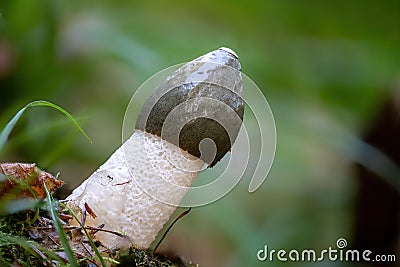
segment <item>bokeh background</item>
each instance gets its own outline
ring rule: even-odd
[[[94,142],[90,144],[60,112],[46,108],[31,108],[18,124],[0,157],[1,161],[35,162],[42,168],[55,173],[68,182],[59,196],[64,196],[97,168],[121,143],[122,123],[125,109],[136,88],[153,74],[169,66],[190,60],[221,46],[230,47],[238,53],[244,71],[261,89],[269,102],[275,118],[278,138],[275,162],[267,179],[259,190],[251,194],[247,192],[249,177],[245,177],[231,193],[215,203],[196,209],[176,224],[160,248],[204,266],[354,266],[344,262],[291,263],[259,262],[255,254],[266,245],[273,249],[324,249],[334,247],[338,238],[346,238],[349,247],[366,248],[388,254],[397,253],[397,265],[400,261],[399,220],[399,171],[400,13],[400,1],[237,1],[120,1],[0,0],[0,130],[19,109],[32,100],[48,100],[65,108],[77,118]],[[252,117],[248,116],[248,125],[252,125]]]

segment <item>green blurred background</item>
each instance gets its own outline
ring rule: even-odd
[[[126,106],[137,87],[153,74],[169,66],[187,61],[223,46],[231,47],[239,56],[243,70],[263,91],[275,116],[278,140],[275,162],[265,183],[253,195],[246,192],[250,178],[246,177],[230,194],[213,204],[195,209],[175,226],[160,248],[205,266],[348,266],[343,262],[295,263],[259,262],[255,254],[266,245],[273,249],[312,248],[317,250],[334,247],[337,239],[343,237],[353,246],[355,238],[359,182],[354,162],[362,161],[355,151],[363,135],[373,124],[388,96],[399,92],[400,70],[400,1],[234,1],[118,1],[0,0],[0,130],[19,109],[32,100],[47,100],[62,106],[73,114],[94,141],[92,145],[59,112],[44,108],[30,109],[16,126],[0,161],[35,162],[42,168],[55,173],[68,182],[60,196],[64,195],[92,173],[121,143],[122,122]],[[386,176],[385,182],[397,183],[398,174]],[[398,213],[392,213],[397,228],[392,235],[398,235]]]

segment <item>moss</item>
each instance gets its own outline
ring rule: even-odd
[[[52,226],[52,222],[46,210],[41,210],[39,215],[34,211],[25,211],[0,217],[0,266],[13,266],[17,263],[20,266],[69,266],[63,253],[63,249],[59,244],[58,236],[55,230]],[[178,257],[172,257],[147,250],[132,248],[123,251],[117,250],[111,251],[104,248],[93,236],[96,245],[102,252],[102,256],[107,259],[111,266],[129,266],[138,267],[153,266],[168,267],[172,266],[177,267],[185,267],[196,266],[186,263]],[[97,266],[101,266],[92,255],[95,255],[91,249],[87,237],[79,230],[65,223],[64,228],[76,258],[81,266],[93,266],[94,262]]]
[[[28,250],[21,245],[8,239],[7,237],[19,237],[28,236],[28,230],[32,224],[36,217],[36,212],[32,211],[24,211],[16,214],[5,216],[0,217],[0,233],[2,233],[0,245],[0,263],[7,266],[16,263],[23,266],[42,266],[45,260],[37,255],[32,250]],[[32,247],[36,244],[32,243]]]
[[[120,266],[124,266],[129,267],[127,266],[143,267],[147,266],[158,267],[186,267],[197,266],[185,262],[180,258],[176,256],[167,256],[163,254],[159,253],[153,253],[152,251],[131,247],[129,250],[121,251],[119,260],[120,262]]]

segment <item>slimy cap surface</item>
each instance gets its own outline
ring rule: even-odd
[[[135,128],[158,136],[196,157],[200,158],[210,166],[215,165],[231,148],[237,136],[242,123],[244,107],[241,71],[241,67],[235,52],[228,48],[220,48],[183,65],[165,80],[145,103],[138,117]]]

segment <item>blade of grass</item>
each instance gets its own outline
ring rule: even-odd
[[[0,134],[0,151],[2,150],[7,140],[9,135],[17,122],[27,108],[26,105],[25,107],[18,111],[16,115],[11,119],[3,130]]]
[[[67,118],[73,122],[73,123],[84,136],[91,144],[92,142],[92,140],[90,138],[73,117],[71,114],[61,107],[48,101],[40,100],[29,103],[27,106],[30,107],[47,106],[55,109],[59,111],[64,114]]]
[[[35,209],[37,210],[39,205],[39,201],[35,199],[31,198],[25,198],[19,199],[9,198],[11,199],[5,198],[1,198],[0,201],[0,216],[3,216],[16,213],[24,210]]]
[[[2,232],[0,232],[0,240],[3,240],[2,245],[5,244],[5,246],[7,241],[10,244],[16,244],[20,246],[32,254],[36,256],[37,256],[37,253],[35,252],[35,248],[40,251],[43,252],[49,257],[54,260],[56,260],[60,262],[64,262],[63,261],[57,254],[50,250],[46,248],[45,248],[33,241],[29,241],[21,237],[9,235]]]
[[[54,223],[54,226],[59,236],[59,239],[71,266],[73,267],[77,267],[79,266],[74,255],[67,238],[60,221],[57,213],[55,210],[53,199],[45,183],[43,183],[47,196],[48,206],[48,210],[51,216]]]
[[[57,105],[47,101],[41,100],[37,100],[39,101],[34,101],[29,103],[24,107],[17,112],[14,116],[7,124],[0,134],[0,151],[2,150],[5,144],[6,143],[11,132],[20,118],[27,109],[31,107],[39,107],[41,106],[54,108],[64,114],[67,118],[73,122],[73,123],[89,142],[92,143],[92,141],[90,138],[77,122],[72,116],[71,114],[64,109]]]
[[[74,218],[79,224],[84,231],[88,239],[90,244],[94,251],[96,255],[99,259],[103,267],[106,267],[106,264],[103,257],[100,253],[96,245],[95,245],[93,240],[89,234],[84,226],[73,211],[72,209],[63,203],[60,203],[60,205],[67,209],[69,209],[68,210]]]

